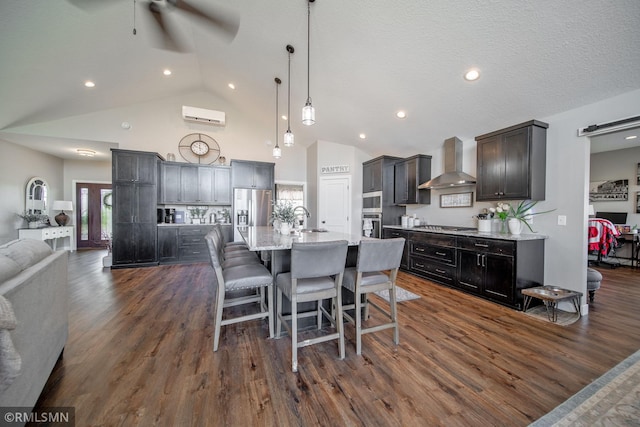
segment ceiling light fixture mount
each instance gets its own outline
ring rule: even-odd
[[[307,27],[308,31],[307,38],[307,99],[305,104],[302,110],[302,124],[309,126],[315,124],[315,112],[310,95],[310,5],[316,0],[308,0],[308,18]]]
[[[278,101],[279,86],[281,83],[281,79],[276,76],[274,80],[276,84],[276,102],[275,109],[276,113],[275,118],[276,118],[275,122],[276,126],[275,128],[276,130],[275,146],[273,149],[272,154],[275,159],[279,159],[281,156],[281,149],[278,144],[279,135],[278,126],[279,119],[278,106],[279,102]]]
[[[294,47],[291,45],[287,45],[286,49],[288,53],[288,103],[287,120],[287,124],[288,128],[284,135],[284,147],[290,147],[294,145],[294,135],[291,131],[290,126],[290,101],[291,71],[291,56],[294,52]]]
[[[479,70],[475,69],[471,69],[467,71],[464,76],[464,79],[468,81],[473,81],[477,80],[480,76]]]

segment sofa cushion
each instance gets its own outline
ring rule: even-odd
[[[53,251],[49,245],[42,241],[31,239],[18,239],[1,246],[0,247],[0,254],[8,257],[18,264],[21,270],[23,270],[37,263],[50,255]]]
[[[15,276],[22,270],[20,266],[12,259],[5,255],[0,255],[0,284]]]

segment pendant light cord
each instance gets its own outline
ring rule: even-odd
[[[290,133],[290,85],[291,81],[290,77],[291,59],[291,52],[294,48],[292,46],[290,50],[288,45],[287,49],[288,51],[288,103],[287,118],[288,130]]]
[[[278,100],[279,88],[281,81],[278,77],[275,78],[276,86],[276,132],[275,147],[278,148],[278,144],[279,132],[278,124],[279,120],[278,115],[278,108],[279,104]]]
[[[308,44],[308,48],[307,53],[308,51],[307,66],[308,66],[307,71],[308,76],[307,85],[307,98],[309,101],[310,97],[310,6],[311,2],[309,0],[308,2]]]

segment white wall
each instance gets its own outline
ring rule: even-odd
[[[1,140],[0,141],[0,171],[0,199],[3,207],[0,211],[0,244],[13,240],[18,238],[18,229],[27,225],[23,220],[16,215],[25,211],[26,185],[31,178],[37,176],[42,178],[47,182],[49,190],[48,198],[49,208],[54,200],[59,200],[64,198],[63,183],[63,161],[58,158]],[[51,210],[48,215],[53,218]]]

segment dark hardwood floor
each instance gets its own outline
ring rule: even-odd
[[[266,323],[259,321],[223,327],[219,352],[213,353],[211,270],[207,264],[112,270],[101,268],[102,251],[83,251],[70,254],[70,336],[63,356],[53,372],[37,406],[75,406],[77,426],[99,425],[298,426],[324,425],[373,426],[441,425],[446,426],[525,426],[546,413],[640,348],[640,271],[629,268],[600,269],[605,278],[588,315],[567,328],[533,319],[522,313],[401,273],[398,285],[421,295],[420,299],[399,303],[400,346],[394,347],[390,330],[363,337],[363,356],[355,355],[353,325],[347,325],[347,358],[340,362],[335,341],[316,345],[299,350],[299,374],[290,372],[290,338],[269,339]]]

